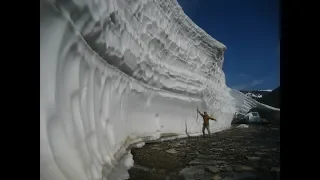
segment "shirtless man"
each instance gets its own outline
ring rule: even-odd
[[[205,129],[207,129],[209,137],[210,137],[209,121],[211,118],[211,120],[215,120],[215,121],[217,120],[213,118],[208,115],[207,112],[203,112],[205,113],[203,115],[197,108],[197,112],[203,117],[203,122],[204,120],[203,125],[202,131],[203,133],[203,137],[205,137]]]

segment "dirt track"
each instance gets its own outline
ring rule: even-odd
[[[139,149],[132,149],[132,153],[134,157],[134,167],[129,170],[130,180],[170,180],[185,179],[218,180],[222,179],[229,180],[245,180],[254,179],[269,180],[280,179],[280,126],[275,126],[249,125],[249,128],[232,128],[228,130],[212,134],[210,138],[195,137],[169,141],[160,143],[147,144],[143,147]]]

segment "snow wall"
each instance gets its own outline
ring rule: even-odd
[[[207,34],[189,19],[175,0],[73,0],[61,1],[40,0],[40,180],[78,180],[123,179],[128,178],[127,169],[133,165],[132,156],[128,148],[130,144],[141,141],[159,139],[163,134],[170,133],[184,135],[186,131],[190,134],[201,133],[202,121],[196,114],[197,106],[202,111],[206,111],[219,121],[211,123],[211,131],[214,132],[229,128],[235,112],[248,107],[245,103],[248,98],[226,87],[224,74],[222,69],[225,46]],[[249,106],[254,106],[257,102],[252,103],[250,99]]]

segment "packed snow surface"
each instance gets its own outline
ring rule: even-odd
[[[249,126],[250,125],[242,124],[236,127],[239,128],[248,128]]]
[[[211,131],[216,132],[230,127],[233,114],[258,105],[255,101],[241,93],[226,87],[225,76],[222,69],[225,46],[210,36],[192,22],[183,12],[181,8],[175,0],[76,0],[58,1],[40,0],[40,180],[77,180],[128,179],[128,170],[133,164],[130,145],[135,144],[137,148],[144,145],[143,141],[159,139],[163,135],[173,133],[178,136],[193,135],[201,132],[202,120],[196,115],[196,109],[207,112],[218,120],[211,123]]]

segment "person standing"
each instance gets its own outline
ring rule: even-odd
[[[197,112],[203,117],[203,128],[202,126],[203,137],[205,137],[205,129],[207,129],[209,138],[211,133],[210,131],[209,124],[209,120],[213,120],[218,121],[214,118],[210,117],[207,113],[208,112],[204,112],[204,114],[202,114],[197,108]]]

